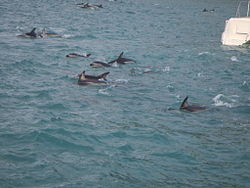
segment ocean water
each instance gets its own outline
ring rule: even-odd
[[[76,4],[81,1],[60,0],[14,1],[1,0],[0,5],[0,86],[0,187],[6,188],[19,187],[25,188],[110,187],[150,188],[161,187],[250,187],[250,48],[222,46],[220,40],[224,27],[225,20],[235,15],[238,0],[119,0],[115,1],[101,0],[90,0],[89,4],[102,4],[104,8],[95,10],[79,8]],[[84,69],[87,74],[97,75],[109,71],[109,84],[96,86],[77,86],[77,77]],[[107,62],[118,57],[123,50],[125,57],[135,59],[136,64],[95,69],[88,65],[97,60]],[[61,37],[50,37],[31,39],[16,36],[29,31],[34,27],[38,29],[47,28],[48,31],[58,33]],[[190,102],[206,106],[208,110],[192,113],[178,110],[182,100],[188,95]],[[66,58],[65,55],[72,52],[93,54],[88,58]],[[216,10],[212,13],[202,13],[203,8]]]

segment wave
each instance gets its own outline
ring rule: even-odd
[[[226,96],[222,94],[219,94],[212,99],[214,102],[214,104],[212,105],[217,106],[225,106],[231,108],[236,106],[236,102],[237,102],[236,98],[240,97],[237,95]]]

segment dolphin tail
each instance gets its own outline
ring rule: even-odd
[[[99,79],[108,80],[106,79],[107,75],[111,72],[106,72],[98,76]]]
[[[188,96],[186,96],[186,97],[183,101],[180,107],[180,109],[184,109],[184,108],[188,107],[188,103],[187,99],[188,101]]]

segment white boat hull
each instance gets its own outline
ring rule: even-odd
[[[223,45],[241,45],[245,43],[250,40],[250,17],[243,17],[239,18],[231,18],[228,20],[226,20],[224,33],[223,31],[221,40]]]

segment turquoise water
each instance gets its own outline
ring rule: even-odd
[[[0,185],[5,188],[14,187],[135,187],[250,187],[250,71],[250,48],[222,46],[220,40],[226,19],[235,15],[237,0],[213,0],[207,1],[185,0],[144,0],[90,1],[89,4],[102,4],[104,8],[95,10],[82,9],[74,5],[80,1],[56,1],[2,0],[0,4],[0,63],[1,89],[0,94]],[[110,84],[103,86],[77,86],[77,75],[84,70],[89,74],[95,75],[108,71]],[[123,50],[125,57],[135,59],[138,63],[127,65],[96,69],[89,67],[90,63],[97,60],[107,62],[117,57]],[[16,36],[22,33],[29,32],[34,26],[40,30],[45,27],[50,31],[58,33],[62,37],[49,37],[37,39],[27,39]],[[178,110],[182,100],[188,95],[191,103],[196,103],[207,106],[209,110],[193,113],[183,112]],[[88,58],[66,58],[65,55],[72,52],[84,52],[93,54]],[[203,8],[215,9],[215,13],[202,13]]]

